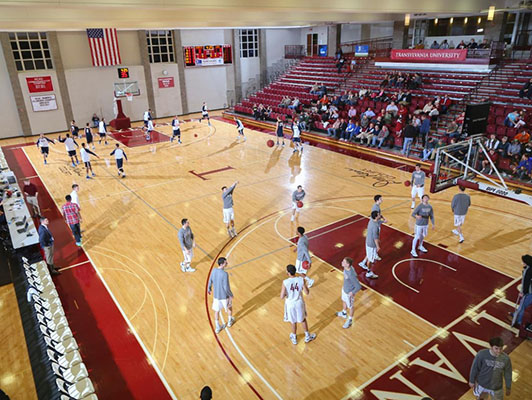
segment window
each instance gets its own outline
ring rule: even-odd
[[[149,61],[151,63],[174,63],[174,52],[173,39],[172,32],[168,30],[161,30],[159,31],[146,31],[148,49]]]
[[[239,34],[240,40],[240,57],[245,58],[258,57],[258,29],[250,29],[246,30],[240,30]]]
[[[23,71],[40,70],[53,69],[53,65],[45,31],[44,32],[10,32],[9,37],[11,47],[15,61],[17,71]]]

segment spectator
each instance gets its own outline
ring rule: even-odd
[[[456,49],[465,49],[467,46],[463,40],[456,46]]]
[[[363,131],[367,128],[370,122],[370,119],[363,113],[360,121],[360,125]]]
[[[343,52],[341,48],[340,48],[336,51],[335,55],[335,59],[337,60],[340,60],[343,56]]]
[[[351,120],[351,121],[348,125],[344,134],[344,140],[349,142],[353,141],[355,137],[356,137],[360,134],[361,130],[361,129],[360,125],[358,121],[353,122],[353,120]]]
[[[354,58],[352,58],[350,64],[350,70],[351,72],[355,70],[356,66],[356,59]]]
[[[532,160],[527,154],[523,154],[519,163],[513,170],[513,174],[518,178],[522,180],[527,180],[531,178],[532,166]]]
[[[449,49],[449,47],[450,47],[448,42],[447,39],[444,39],[441,45],[440,44],[440,49]]]
[[[419,132],[421,137],[423,147],[424,146],[425,146],[426,139],[428,134],[430,130],[430,125],[431,119],[425,114],[421,114],[421,124],[419,128]]]
[[[433,121],[437,121],[439,114],[438,108],[437,107],[433,107],[431,111],[429,112],[428,117],[430,117],[430,120]]]
[[[411,149],[411,145],[413,141],[416,137],[417,135],[417,131],[415,127],[410,123],[408,123],[404,129],[403,131],[404,133],[404,137],[402,153],[408,157]]]
[[[510,158],[515,162],[517,163],[521,154],[522,147],[519,141],[519,140],[514,138],[514,139],[508,148],[507,153],[508,158]]]
[[[518,133],[515,137],[520,143],[524,145],[530,141],[530,134],[524,130],[522,132]]]
[[[373,111],[371,107],[368,107],[366,111],[365,111],[363,115],[369,118],[370,119],[376,116],[375,112]]]
[[[459,129],[458,125],[453,121],[451,121],[448,126],[447,128],[446,135],[447,137],[448,135],[449,139],[457,138],[460,136]]]
[[[440,46],[436,40],[434,40],[434,41],[430,47],[430,49],[440,49]]]
[[[482,44],[481,42],[478,46],[479,49],[486,49],[490,48],[490,42],[489,44],[488,39],[484,38],[486,39],[483,39]]]
[[[446,113],[448,109],[451,105],[452,104],[452,100],[449,98],[447,94],[444,94],[444,95],[440,102],[441,112],[441,114],[446,114]]]
[[[527,125],[526,124],[524,120],[521,116],[518,116],[515,123],[514,122],[513,128],[518,129],[518,130],[523,128]]]
[[[338,73],[341,73],[341,71],[343,67],[345,64],[345,60],[344,58],[340,58],[336,64],[337,69]]]
[[[478,48],[478,44],[476,43],[474,38],[471,38],[470,42],[467,46],[467,48],[472,49],[476,49]]]
[[[345,130],[347,129],[348,123],[342,118],[340,118],[340,125],[336,132],[336,138],[340,138],[344,136]]]
[[[532,99],[532,78],[527,82],[526,82],[520,90],[519,95],[520,98],[528,97],[526,98],[531,99]]]
[[[311,86],[310,91],[311,94],[317,94],[319,90],[319,85],[317,81],[315,84]]]
[[[93,128],[98,128],[100,120],[100,119],[95,112],[92,117]]]
[[[404,95],[400,101],[398,100],[400,104],[404,105],[405,106],[409,106],[412,100],[412,96],[411,91],[407,91],[405,95]]]
[[[434,150],[436,146],[436,142],[432,136],[430,137],[429,137],[426,143],[422,153],[422,161],[426,161],[430,159]]]
[[[348,111],[348,118],[351,119],[355,118],[357,114],[357,112],[354,106],[351,106],[349,110]]]
[[[330,128],[327,128],[327,136],[336,138],[336,135],[337,131],[340,127],[340,120],[337,119]]]
[[[394,101],[392,101],[386,108],[386,112],[387,112],[391,113],[394,117],[396,116],[399,110]]]
[[[523,268],[521,284],[521,289],[518,297],[523,300],[519,301],[518,300],[519,306],[516,311],[517,315],[514,316],[513,321],[516,321],[514,326],[519,327],[523,320],[523,316],[526,309],[532,305],[532,255],[522,255]]]
[[[290,105],[288,105],[288,108],[293,110],[297,111],[298,108],[300,103],[299,99],[296,96]]]
[[[493,132],[490,136],[490,137],[485,143],[487,150],[498,150],[500,143],[495,134]]]
[[[325,104],[329,104],[329,100],[326,94],[323,94],[323,95],[318,102],[323,105]]]
[[[493,169],[492,163],[494,164],[493,165],[497,165],[498,158],[499,156],[496,150],[492,149],[488,151],[488,158],[485,158],[482,162],[482,170],[481,172],[485,174],[491,174],[493,173]],[[491,160],[491,164],[489,160]]]
[[[504,121],[504,125],[508,127],[512,127],[513,128],[519,116],[519,112],[516,110],[507,114],[507,115]]]
[[[528,142],[522,150],[522,153],[528,155],[531,159],[532,161],[532,142]]]
[[[510,144],[510,143],[507,136],[503,136],[499,145],[496,150],[498,150],[497,151],[501,157],[506,158],[508,157],[508,151]]]
[[[370,145],[369,144],[373,135],[375,132],[375,125],[372,121],[367,128],[362,130],[360,134],[356,137],[360,140],[360,144],[364,144],[364,140],[366,140],[366,144]]]
[[[423,40],[420,40],[416,46],[415,45],[415,49],[424,49],[425,47]]]
[[[383,125],[380,129],[380,130],[377,134],[373,136],[371,146],[374,148],[378,140],[378,143],[377,148],[381,148],[384,142],[388,137],[390,133],[389,128],[385,125]]]
[[[291,102],[290,98],[288,96],[284,96],[280,103],[279,103],[278,107],[285,108],[289,106]]]

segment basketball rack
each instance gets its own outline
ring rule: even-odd
[[[431,192],[435,193],[456,185],[462,186],[532,205],[532,196],[522,193],[520,189],[514,190],[510,189],[506,183],[503,176],[489,156],[489,152],[484,145],[485,135],[473,135],[463,141],[445,146],[437,149],[431,183]]]

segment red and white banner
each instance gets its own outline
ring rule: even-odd
[[[27,84],[29,92],[32,93],[45,92],[49,92],[53,91],[53,87],[52,80],[51,76],[40,76],[38,77],[26,77]]]
[[[175,86],[174,81],[174,77],[162,77],[158,78],[158,87],[161,88],[170,88]]]
[[[103,29],[99,28],[91,28],[86,30],[90,49],[93,66],[109,66],[121,64],[121,60],[117,37],[117,31],[113,28],[107,28]]]
[[[421,61],[438,63],[457,62],[465,61],[467,54],[467,49],[454,49],[450,50],[430,49],[407,49],[403,50],[395,49],[391,51],[391,60],[396,61]]]

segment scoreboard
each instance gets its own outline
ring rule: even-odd
[[[205,45],[203,46],[187,46],[183,47],[184,59],[186,67],[199,66],[209,66],[231,64],[232,62],[232,49],[231,45]]]

